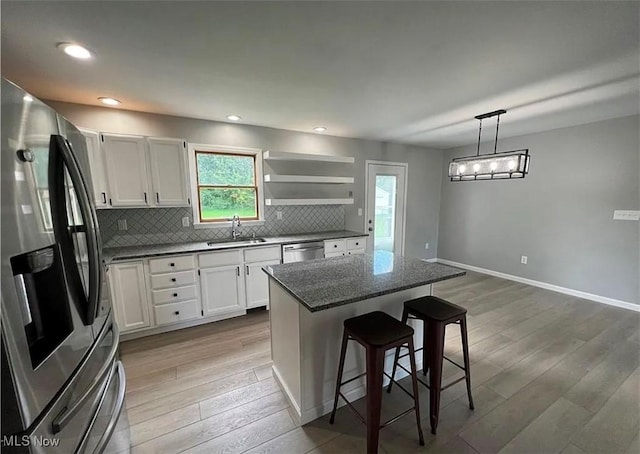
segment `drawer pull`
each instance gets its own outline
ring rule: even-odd
[[[334,248],[337,248],[337,244],[334,244]]]
[[[178,293],[173,293],[173,297],[178,297]]]
[[[175,262],[174,264],[173,262],[169,264],[171,267],[175,267]]]
[[[176,282],[176,278],[171,278],[172,283],[173,282]]]
[[[354,244],[357,246],[360,244],[357,242]]]
[[[174,313],[175,315],[179,315],[181,313],[179,311],[175,311]]]

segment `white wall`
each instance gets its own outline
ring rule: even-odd
[[[640,260],[640,227],[638,222],[613,221],[614,209],[640,210],[640,167],[639,116],[632,116],[584,125],[500,140],[498,150],[529,148],[531,156],[530,173],[524,180],[500,181],[452,182],[443,178],[440,217],[438,257],[445,259],[632,303],[639,304]],[[476,150],[475,145],[446,151],[442,169],[444,175],[451,157],[474,155]],[[521,265],[520,259],[522,255],[528,256],[528,265]]]
[[[354,205],[345,206],[345,227],[350,230],[365,231],[365,218],[357,214],[358,207],[364,210],[365,198],[365,160],[376,160],[409,162],[406,242],[405,253],[410,256],[421,258],[432,258],[437,256],[438,217],[442,176],[442,151],[418,147],[355,139],[341,138],[318,134],[308,134],[270,128],[201,120],[58,102],[47,101],[51,106],[78,126],[104,132],[185,138],[188,142],[222,145],[250,147],[271,150],[310,153],[324,153],[355,157],[355,164],[349,168],[337,166],[330,170],[335,173],[355,176],[355,184],[330,188],[314,185],[310,186],[300,185],[287,189],[303,194],[313,191],[317,193],[346,197],[349,190],[353,191]],[[272,193],[288,190],[270,185]],[[278,164],[265,165],[265,172]],[[423,245],[430,242],[430,250],[425,250]]]

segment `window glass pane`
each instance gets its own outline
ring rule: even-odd
[[[245,186],[255,186],[254,169],[254,156],[241,156],[203,153],[197,153],[198,181],[199,185],[222,185]]]
[[[200,188],[199,192],[201,216],[201,220],[210,220],[229,219],[236,215],[242,218],[257,218],[257,204],[256,191],[252,188],[243,189],[204,188]]]

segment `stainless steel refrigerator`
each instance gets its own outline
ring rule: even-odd
[[[46,105],[3,78],[1,90],[1,218],[1,297],[0,328],[1,332],[2,452],[91,453],[128,451],[128,425],[123,411],[126,381],[124,368],[118,357],[118,328],[112,316],[101,253],[101,244],[92,193],[85,138],[74,126]]]

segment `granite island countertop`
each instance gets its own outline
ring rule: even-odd
[[[465,275],[465,271],[454,267],[396,255],[379,251],[371,255],[355,255],[262,267],[264,271],[311,312],[319,311],[376,297],[382,295],[437,282]]]
[[[167,244],[106,248],[103,249],[103,262],[108,265],[110,262],[186,253],[204,252],[228,249],[233,249],[264,246],[317,241],[345,238],[368,236],[367,234],[348,230],[342,230],[338,231],[333,231],[309,233],[291,234],[277,236],[261,237],[266,240],[265,242],[250,244],[242,244],[223,242],[208,246],[207,241]]]

